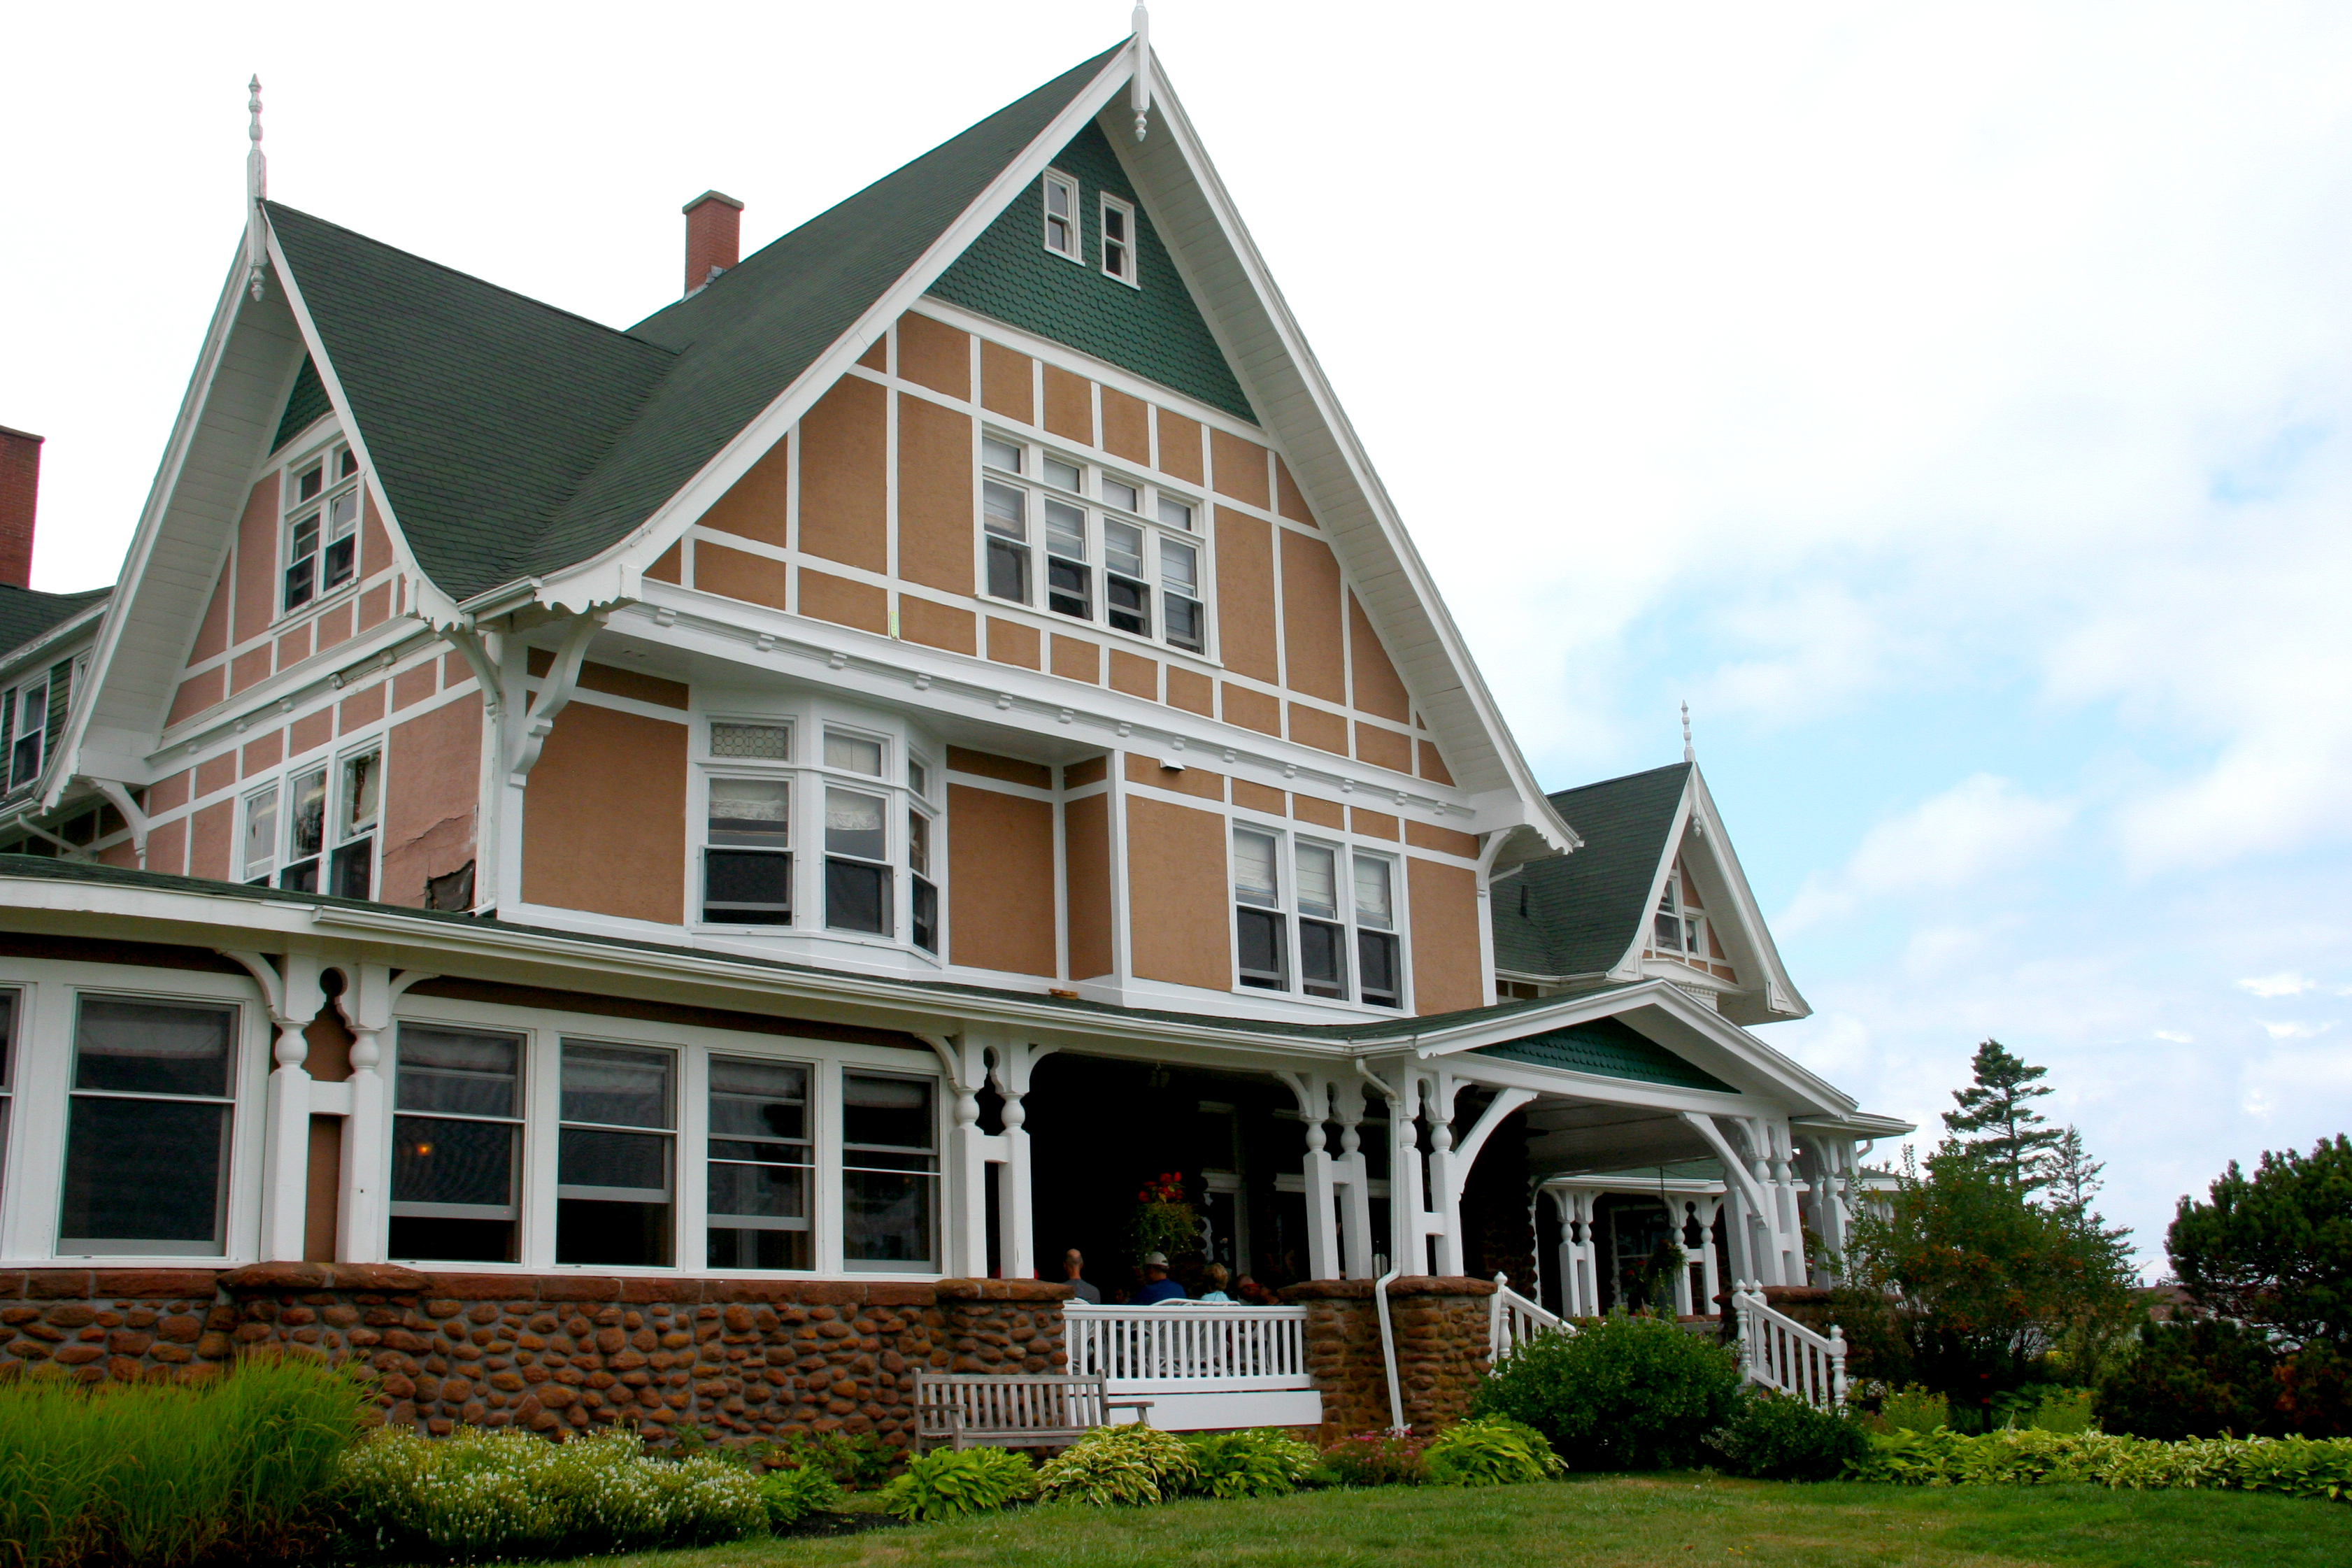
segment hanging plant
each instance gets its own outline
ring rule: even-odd
[[[1185,1200],[1181,1173],[1165,1173],[1146,1184],[1138,1194],[1138,1207],[1132,1224],[1132,1249],[1138,1259],[1157,1252],[1171,1258],[1199,1249],[1199,1219],[1192,1205]]]

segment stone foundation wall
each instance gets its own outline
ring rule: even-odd
[[[1460,1278],[1403,1277],[1387,1288],[1404,1418],[1415,1432],[1426,1435],[1465,1415],[1472,1394],[1486,1372],[1492,1281]],[[1285,1300],[1307,1307],[1307,1342],[1308,1367],[1324,1399],[1323,1440],[1390,1426],[1391,1417],[1372,1280],[1306,1282],[1282,1291]]]
[[[366,1363],[383,1380],[384,1419],[443,1434],[460,1423],[551,1430],[631,1419],[654,1432],[690,1425],[712,1438],[763,1436],[796,1431],[877,1433],[891,1443],[911,1444],[915,1370],[1055,1373],[1065,1364],[1061,1305],[1068,1288],[1038,1281],[845,1282],[433,1273],[381,1265],[264,1264],[231,1270],[40,1270],[0,1272],[0,1369],[56,1365],[83,1382],[209,1377],[243,1351],[275,1346]]]

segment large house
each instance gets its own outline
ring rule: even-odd
[[[1590,1311],[1669,1235],[1688,1261],[1679,1303],[1700,1311],[1727,1279],[1804,1284],[1840,1244],[1861,1142],[1897,1131],[1750,1032],[1803,1014],[1699,773],[1690,762],[1556,795],[1541,790],[1175,96],[1139,36],[1073,68],[748,258],[738,256],[739,202],[712,191],[687,205],[684,291],[630,328],[605,327],[268,199],[257,139],[246,231],[119,582],[109,595],[0,591],[7,795],[0,803],[0,1005],[5,1012],[0,1270],[91,1270],[90,1299],[187,1294],[186,1271],[312,1263],[269,1278],[535,1300],[911,1300],[944,1279],[1058,1279],[1071,1247],[1116,1299],[1131,1282],[1139,1185],[1175,1172],[1200,1216],[1198,1255],[1265,1284],[1493,1275]]]

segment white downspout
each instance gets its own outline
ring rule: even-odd
[[[1374,1281],[1372,1289],[1383,1355],[1388,1395],[1391,1415],[1391,1431],[1401,1433],[1409,1430],[1403,1417],[1397,1355],[1387,1294],[1388,1287],[1402,1275],[1401,1265],[1393,1259],[1390,1270]]]

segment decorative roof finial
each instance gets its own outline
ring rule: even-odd
[[[1151,60],[1149,35],[1149,18],[1146,5],[1139,3],[1135,6],[1131,18],[1136,62],[1131,79],[1130,103],[1135,112],[1135,135],[1139,143],[1146,139],[1149,114],[1152,105]]]
[[[1685,760],[1686,763],[1695,762],[1695,751],[1693,746],[1689,706],[1685,700],[1681,704],[1681,719],[1685,748]]]
[[[248,85],[249,137],[251,144],[247,161],[248,203],[247,261],[249,269],[249,289],[252,300],[257,303],[264,298],[264,275],[267,260],[260,205],[266,198],[266,159],[261,146],[262,139],[260,84],[257,73]]]

